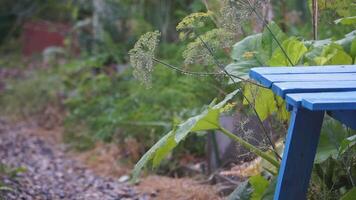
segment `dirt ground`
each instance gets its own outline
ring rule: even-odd
[[[67,159],[74,160],[97,176],[115,180],[126,185],[128,184],[127,178],[132,168],[131,164],[117,162],[121,159],[122,150],[117,145],[111,144],[97,143],[95,147],[91,150],[82,152],[67,151],[66,144],[62,143],[63,128],[59,126],[50,129],[39,126],[35,122],[27,121],[28,122],[19,122],[9,126],[16,126],[20,123],[22,127],[21,132],[26,135],[31,136],[31,138],[36,137],[47,144],[49,146],[53,147],[54,151],[62,151],[58,153],[65,155],[62,159]],[[201,183],[191,178],[175,178],[152,175],[147,176],[142,178],[137,185],[131,185],[133,191],[137,191],[142,196],[148,199],[166,200],[166,199],[189,200],[210,200],[221,199],[218,194],[218,187]]]

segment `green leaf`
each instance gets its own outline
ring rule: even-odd
[[[269,185],[268,179],[267,181],[264,177],[263,177],[259,175],[255,176],[253,176],[249,178],[249,182],[251,185],[253,189],[253,194],[252,192],[251,200],[261,200],[263,196],[264,192],[265,192]]]
[[[261,57],[258,51],[261,49],[261,44],[262,34],[257,34],[253,35],[250,35],[238,42],[233,46],[233,49],[231,55],[232,60],[233,58],[233,63],[229,64],[225,69],[230,74],[244,78],[248,78],[248,72],[252,67],[256,67],[261,65],[262,64],[259,64],[264,62],[263,58]],[[234,81],[237,82],[241,81],[240,79],[234,78]]]
[[[253,191],[250,184],[249,185],[249,181],[244,181],[227,197],[227,200],[250,200],[251,196],[251,195]]]
[[[261,66],[265,64],[270,58],[275,50],[275,49],[279,48],[277,43],[274,38],[274,37],[281,43],[286,39],[286,36],[278,26],[275,22],[271,22],[268,26],[271,31],[271,33],[266,27],[262,33],[248,36],[235,44],[232,51],[231,56],[234,62],[226,66],[226,71],[236,76],[244,78],[248,78],[248,71],[253,67]],[[241,79],[234,78],[234,82],[239,82]],[[272,36],[272,32],[274,36]]]
[[[338,40],[334,42],[342,46],[345,52],[350,53],[351,51],[350,52],[351,45],[353,41],[356,37],[356,30],[355,30],[345,35],[345,37],[339,40]]]
[[[356,195],[356,187],[355,187],[350,190],[344,195],[339,199],[341,200],[354,200]]]
[[[271,90],[263,88],[261,88],[251,84],[246,84],[244,88],[244,94],[249,101],[253,104],[255,108],[257,113],[261,120],[264,120],[269,116],[274,113],[277,113],[277,117],[282,120],[286,120],[289,118],[289,114],[287,110],[285,108],[285,104],[283,100],[283,99],[278,96],[274,95],[274,94]],[[245,98],[243,102],[246,106],[248,103],[246,99]]]
[[[344,51],[342,46],[338,44],[334,43],[332,43],[329,45],[324,47],[322,51],[321,55],[314,58],[314,62],[318,65],[328,65],[347,64],[352,64],[352,58]]]
[[[353,17],[347,17],[338,19],[334,21],[336,23],[334,24],[338,24],[340,23],[344,25],[351,25],[356,24],[356,16],[351,16]]]
[[[348,150],[353,147],[356,143],[356,135],[352,135],[354,136],[351,136],[347,138],[342,141],[339,149],[339,154],[341,155],[343,154]]]
[[[278,48],[280,48],[278,45],[277,41],[273,38],[275,37],[278,41],[280,43],[282,43],[287,37],[284,33],[275,22],[272,21],[269,25],[268,23],[269,31],[266,27],[264,30],[262,34],[262,47],[264,51],[267,56],[266,60],[270,59],[271,58],[274,51]]]
[[[172,133],[167,139],[167,140],[164,145],[161,146],[156,152],[153,159],[153,167],[157,167],[166,155],[172,151],[177,145],[176,141],[175,143],[174,135]]]
[[[303,55],[308,51],[303,42],[298,41],[295,37],[291,37],[283,42],[282,45],[286,53],[290,59],[293,65],[294,65],[298,64]],[[278,48],[273,54],[271,59],[267,63],[271,66],[291,66],[291,65],[286,56],[280,48]]]
[[[265,191],[261,200],[273,200],[274,196],[274,194],[276,186],[277,181],[277,177],[273,177],[269,184],[269,185]]]
[[[354,39],[353,40],[351,44],[350,50],[350,54],[356,61],[355,57],[356,59],[356,38]]]
[[[137,179],[139,174],[143,168],[150,160],[154,158],[156,152],[167,143],[168,139],[174,135],[174,131],[171,131],[164,136],[153,146],[147,151],[135,165],[132,173],[133,181],[137,181],[135,180]]]
[[[321,132],[321,133],[317,150],[317,153],[314,162],[318,164],[319,164],[325,161],[330,157],[334,159],[338,158],[339,152],[339,147],[340,147],[343,140],[348,137],[348,130],[344,128],[342,124],[339,122],[335,120],[328,118],[324,121],[324,123]]]
[[[187,137],[190,132],[202,131],[207,130],[213,130],[219,128],[220,109],[224,107],[226,103],[234,97],[239,91],[239,88],[226,96],[221,102],[215,105],[215,101],[213,101],[211,105],[200,114],[196,116],[190,118],[184,122],[178,125],[171,131],[164,136],[152,147],[147,151],[137,163],[134,168],[132,175],[134,181],[137,179],[140,172],[143,168],[149,161],[153,160],[152,163],[154,167],[158,166],[164,157],[168,154],[183,140]]]
[[[190,118],[186,121],[179,125],[176,131],[175,141],[178,143],[186,137],[190,132],[210,130],[218,129],[220,124],[219,119],[220,113],[220,109],[240,91],[239,89],[238,89],[233,92],[229,94],[225,97],[223,101],[212,107],[207,109],[201,114]]]

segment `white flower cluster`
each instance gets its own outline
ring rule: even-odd
[[[158,31],[154,31],[156,32],[149,32],[141,36],[134,46],[134,48],[129,51],[130,63],[133,68],[134,68],[133,75],[140,81],[148,87],[151,83],[151,74],[153,70],[153,65],[155,53],[155,51],[159,42],[160,32]]]

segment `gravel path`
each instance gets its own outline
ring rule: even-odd
[[[98,200],[135,199],[139,200],[148,199],[147,197],[140,195],[129,186],[119,182],[115,179],[111,179],[98,176],[84,167],[79,163],[67,157],[64,152],[64,148],[59,145],[53,145],[37,136],[29,134],[25,131],[27,125],[22,125],[10,126],[5,123],[0,121],[0,162],[12,167],[26,167],[26,172],[20,174],[13,179],[2,177],[3,181],[13,189],[14,191],[0,192],[0,199],[11,200],[33,200],[54,200],[58,199],[79,200]]]

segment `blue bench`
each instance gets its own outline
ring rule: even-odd
[[[263,67],[250,69],[250,77],[264,86],[269,88],[276,94],[285,99],[288,110],[292,112],[289,127],[285,144],[285,148],[279,172],[274,198],[276,200],[305,200],[320,134],[320,132],[325,112],[336,119],[353,129],[356,129],[356,65],[350,66],[330,66],[308,67]]]

